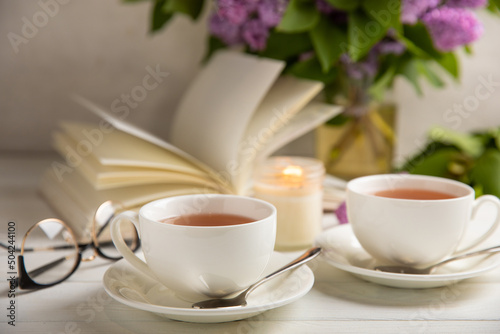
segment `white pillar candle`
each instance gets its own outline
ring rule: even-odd
[[[322,183],[324,175],[324,167],[321,161],[316,159],[300,157],[271,157],[256,171],[254,187],[254,197],[271,202],[277,209],[277,221],[276,250],[296,250],[311,246],[315,238],[321,230],[321,224],[323,211],[322,204]]]

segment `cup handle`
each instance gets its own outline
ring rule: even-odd
[[[481,243],[486,239],[491,236],[500,225],[500,200],[496,196],[490,195],[483,195],[475,200],[473,205],[471,217],[471,221],[473,220],[477,213],[480,207],[487,202],[495,204],[496,208],[496,214],[494,223],[491,226],[485,233],[480,236],[469,245],[461,249],[459,249],[454,252],[455,254],[460,253],[467,251]]]
[[[141,272],[146,274],[154,278],[156,277],[145,262],[134,254],[125,243],[121,233],[120,224],[123,219],[129,220],[135,227],[137,231],[140,239],[140,231],[138,217],[137,213],[130,211],[124,211],[113,218],[110,224],[110,228],[111,236],[113,242],[119,253],[133,266]]]

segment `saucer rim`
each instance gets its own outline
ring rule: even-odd
[[[328,251],[335,251],[336,248],[331,246],[326,240],[328,235],[336,233],[345,233],[349,234],[351,238],[355,238],[351,224],[341,224],[333,227],[322,232],[316,239],[315,243],[323,248],[323,259],[330,264],[342,270],[359,275],[396,281],[409,281],[422,283],[429,282],[456,281],[478,276],[499,266],[500,264],[500,256],[494,255],[484,259],[490,262],[479,269],[475,269],[479,264],[463,271],[459,271],[454,273],[438,274],[411,274],[393,273],[378,271],[369,268],[365,268],[339,262],[335,259],[328,255]],[[347,257],[340,255],[347,260]]]
[[[120,270],[126,270],[132,273],[146,284],[161,285],[160,283],[137,270],[124,259],[121,259],[109,267],[104,274],[102,279],[105,291],[115,300],[130,307],[158,314],[165,317],[172,319],[191,322],[206,322],[203,320],[209,320],[208,322],[220,322],[237,320],[247,318],[269,310],[283,306],[293,302],[299,299],[308,293],[312,288],[314,284],[315,278],[311,269],[306,265],[301,266],[301,271],[300,276],[296,270],[291,272],[280,279],[284,280],[295,279],[296,276],[304,283],[302,287],[294,293],[290,293],[273,302],[269,302],[238,308],[198,309],[183,307],[173,307],[161,305],[129,299],[118,292],[116,288],[113,288],[111,281],[117,279],[109,277],[113,271]],[[192,316],[199,317],[198,321],[193,321]],[[272,255],[281,254],[275,251]],[[226,317],[234,317],[226,321]],[[188,319],[182,317],[190,317]],[[138,292],[135,288],[133,290]]]

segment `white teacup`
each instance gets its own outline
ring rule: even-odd
[[[386,175],[375,175],[358,178],[347,183],[347,207],[348,217],[356,237],[364,249],[375,258],[381,261],[418,267],[430,265],[454,254],[461,253],[478,245],[492,234],[500,224],[500,201],[497,197],[489,195],[482,196],[475,200],[474,188],[460,182],[438,177],[402,174],[390,174]],[[496,216],[492,217],[494,221],[486,231],[464,246],[464,236],[469,225],[476,215],[480,207],[487,202],[494,204]],[[380,197],[374,194],[381,191],[413,189],[436,191],[448,194],[454,197],[447,199],[426,199],[422,200]]]
[[[129,263],[142,272],[154,278],[184,298],[193,301],[209,297],[221,297],[245,288],[257,280],[264,270],[273,252],[276,232],[276,210],[274,206],[264,201],[248,197],[216,194],[190,195],[160,199],[144,205],[137,214],[131,211],[124,212],[116,216],[111,223],[111,237],[117,249]],[[177,225],[160,221],[174,217],[206,213],[215,214],[228,214],[244,216],[252,219],[252,222],[234,225],[214,226],[199,226]],[[146,262],[137,257],[124,243],[120,230],[120,223],[122,219],[130,220],[139,232],[142,248]]]

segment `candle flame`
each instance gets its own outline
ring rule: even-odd
[[[284,174],[282,175],[293,177],[301,177],[303,173],[303,169],[301,167],[292,165],[285,168],[282,173]]]

